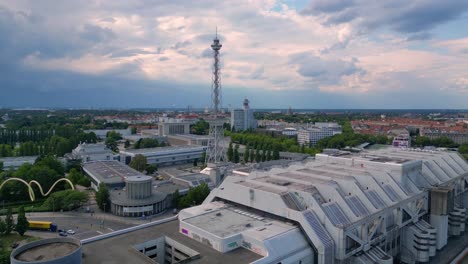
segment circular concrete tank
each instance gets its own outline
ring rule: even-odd
[[[126,177],[125,182],[126,180],[126,185],[127,197],[130,199],[142,199],[150,197],[152,194],[152,177],[143,175],[141,176],[134,176]]]
[[[11,253],[10,260],[11,264],[82,264],[82,248],[80,240],[73,238],[51,238],[32,242],[17,248]]]

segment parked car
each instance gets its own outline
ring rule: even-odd
[[[62,229],[58,229],[57,232],[61,233],[65,233],[66,231]]]
[[[71,229],[67,231],[67,235],[68,234],[72,235],[76,233],[74,230]]]
[[[63,232],[59,232],[59,236],[67,237],[67,233]]]

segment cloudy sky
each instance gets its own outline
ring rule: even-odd
[[[254,108],[397,108],[468,108],[468,0],[393,0],[389,1],[369,0],[200,0],[194,1],[172,0],[93,0],[85,1],[35,0],[0,0],[0,107],[170,107],[204,107],[210,105],[210,92],[212,53],[210,47],[217,25],[219,37],[222,43],[222,64],[223,106],[239,106],[246,96]]]

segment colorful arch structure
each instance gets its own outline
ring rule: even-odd
[[[31,201],[35,201],[35,194],[33,189],[32,187],[34,183],[39,189],[42,196],[46,196],[50,194],[53,189],[59,182],[64,181],[68,183],[71,187],[72,190],[75,190],[73,183],[68,179],[64,178],[62,178],[54,182],[54,183],[46,193],[45,194],[40,183],[34,180],[30,181],[29,183],[22,179],[18,178],[10,178],[6,180],[0,185],[0,191],[2,188],[7,182],[12,181],[16,181],[20,182],[24,184],[28,187],[28,190]]]

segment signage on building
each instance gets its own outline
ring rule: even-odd
[[[153,210],[153,206],[151,204],[150,206],[136,207],[123,207],[123,212],[126,213],[139,213],[144,212],[151,211]]]

